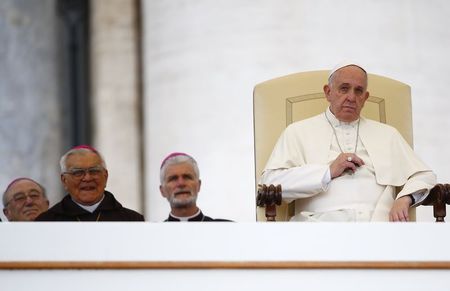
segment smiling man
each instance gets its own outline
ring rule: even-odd
[[[214,219],[203,214],[196,204],[201,185],[199,170],[197,163],[192,157],[184,153],[172,153],[165,158],[162,163],[160,169],[160,193],[169,201],[171,209],[169,216],[165,221],[176,222],[189,222],[230,221],[223,219]]]
[[[36,221],[144,221],[144,217],[135,211],[123,207],[115,198],[113,194],[105,190],[108,178],[108,171],[104,160],[100,153],[92,147],[83,145],[72,148],[60,159],[61,174],[60,178],[63,185],[68,194],[58,203],[36,218]]]
[[[346,62],[337,65],[329,74],[328,83],[322,87],[329,105],[325,112],[311,118],[293,123],[287,127],[278,140],[259,181],[263,184],[282,184],[282,197],[287,203],[295,201],[295,216],[290,220],[297,221],[410,221],[409,208],[419,204],[436,183],[436,176],[418,157],[396,129],[388,125],[361,117],[360,113],[369,95],[367,73],[361,66],[351,62]]]
[[[3,203],[4,207],[3,211],[9,222],[10,221],[32,221],[40,214],[49,208],[49,204],[44,187],[37,182],[29,178],[22,177],[14,180],[8,185],[3,195]]]

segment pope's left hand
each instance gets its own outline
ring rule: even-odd
[[[399,198],[394,201],[394,204],[389,214],[389,220],[392,222],[405,222],[409,221],[409,208],[412,204],[412,200],[410,196],[406,195]]]

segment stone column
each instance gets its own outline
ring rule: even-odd
[[[51,204],[58,202],[62,195],[59,177],[59,160],[61,153],[61,142],[63,135],[61,127],[60,104],[58,86],[59,80],[58,67],[57,18],[54,0],[28,1],[6,0],[0,2],[0,125],[0,189],[1,195],[10,181],[17,177],[25,176],[33,178],[41,183],[46,187]]]
[[[95,146],[103,153],[109,172],[109,178],[107,187],[125,207],[142,212],[141,161],[141,139],[139,72],[139,38],[137,6],[139,1],[105,0],[91,1],[91,55],[93,140]]]

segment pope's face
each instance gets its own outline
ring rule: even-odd
[[[64,187],[75,201],[83,205],[93,205],[102,199],[108,177],[108,171],[102,167],[100,158],[95,152],[84,152],[82,153],[76,153],[68,156],[66,162],[67,173],[61,174],[61,180]]]
[[[333,75],[331,80],[331,84],[324,86],[324,92],[330,104],[330,109],[337,119],[344,122],[351,122],[358,119],[365,102],[369,96],[369,92],[367,92],[367,75],[362,69],[356,66],[347,66],[336,71]]]
[[[11,186],[5,194],[5,198],[7,202],[4,212],[9,221],[32,221],[41,213],[47,210],[49,206],[49,201],[44,195],[43,190],[40,186],[31,180],[24,179],[16,182]]]
[[[176,164],[167,166],[163,182],[160,186],[160,190],[163,197],[167,198],[172,208],[181,208],[185,207],[196,206],[197,195],[200,190],[201,182],[198,177],[197,177],[193,168],[188,162]]]

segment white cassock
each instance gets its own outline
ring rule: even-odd
[[[388,221],[390,210],[396,198],[411,194],[416,198],[425,197],[436,183],[436,176],[418,157],[396,129],[388,125],[360,117],[360,121],[349,123],[339,122],[328,108],[325,113],[289,125],[278,140],[262,174],[260,184],[280,184],[282,188],[282,198],[288,203],[295,200],[295,216],[290,220],[309,221]],[[366,163],[353,173],[347,173],[334,179],[330,177],[329,166],[342,151],[348,153],[354,153]],[[331,126],[335,127],[335,134]],[[401,186],[401,191],[397,193]]]

